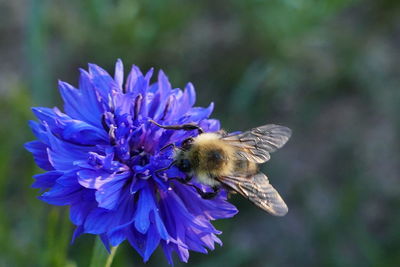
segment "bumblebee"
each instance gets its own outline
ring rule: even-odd
[[[169,168],[174,165],[188,176],[186,179],[176,179],[182,182],[188,184],[194,187],[201,196],[206,199],[212,198],[218,194],[221,187],[238,193],[246,198],[263,210],[275,216],[284,216],[288,211],[288,207],[275,189],[270,183],[266,175],[259,171],[258,164],[264,163],[270,159],[270,154],[280,148],[287,142],[291,135],[291,130],[287,127],[271,124],[258,127],[242,133],[237,133],[229,134],[224,131],[212,132],[205,133],[198,125],[192,123],[180,125],[161,125],[153,121],[150,121],[163,129],[182,130],[193,130],[197,129],[200,133],[195,137],[191,137],[183,141],[180,147],[174,145],[174,160],[170,166],[159,171],[162,171]],[[187,183],[195,176],[200,183],[211,186],[214,192],[205,192],[194,185]]]

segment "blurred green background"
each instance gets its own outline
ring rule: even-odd
[[[32,119],[31,106],[62,106],[57,89],[57,78],[77,85],[79,67],[86,68],[88,62],[96,63],[111,72],[117,58],[122,58],[127,70],[130,64],[136,64],[145,70],[151,67],[164,69],[174,86],[183,87],[188,80],[194,82],[198,95],[197,105],[206,106],[213,100],[216,105],[214,116],[220,119],[224,128],[230,131],[241,130],[267,123],[279,123],[293,128],[293,138],[262,168],[289,205],[289,214],[281,219],[267,215],[239,197],[231,198],[241,211],[232,219],[214,222],[224,233],[220,236],[225,245],[206,255],[191,253],[189,266],[400,266],[400,135],[400,2],[396,0],[267,0],[196,1],[164,0],[137,1],[129,0],[72,0],[52,1],[48,0],[12,1],[0,0],[0,209],[0,266],[88,266],[94,241],[93,235],[82,236],[73,245],[69,244],[72,231],[67,208],[49,206],[36,199],[40,192],[31,188],[32,175],[40,172],[29,153],[24,150],[22,144],[34,138],[27,126],[27,120]],[[138,254],[126,243],[118,249],[113,266],[144,266]],[[167,263],[160,249],[149,261],[148,266],[165,266]],[[176,260],[176,266],[184,266]]]

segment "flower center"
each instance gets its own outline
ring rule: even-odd
[[[131,151],[131,156],[127,163],[127,165],[131,168],[136,178],[147,179],[151,176],[150,167],[150,156],[147,152],[142,149],[139,150]]]
[[[138,150],[136,150],[131,152],[131,157],[128,163],[128,165],[132,166],[135,165],[145,166],[145,165],[149,164],[150,160],[150,155],[142,149]]]

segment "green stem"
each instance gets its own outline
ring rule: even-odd
[[[111,248],[111,253],[107,259],[105,266],[106,267],[110,267],[113,261],[116,251],[118,247],[116,246]]]
[[[113,261],[113,259],[117,249],[117,246],[111,248],[111,253],[109,254],[105,248],[100,238],[96,238],[93,250],[93,252],[90,267],[98,267],[102,266],[106,267],[110,267]]]

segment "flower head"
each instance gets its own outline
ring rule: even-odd
[[[133,66],[124,84],[123,64],[119,59],[116,64],[114,78],[98,66],[90,64],[88,71],[81,70],[78,90],[66,82],[59,82],[59,89],[64,101],[64,113],[57,108],[32,108],[39,122],[31,121],[30,125],[37,139],[24,145],[33,154],[36,164],[47,172],[35,176],[33,187],[46,191],[38,198],[48,203],[55,205],[68,205],[70,209],[70,219],[76,227],[73,239],[83,233],[99,235],[106,247],[118,245],[126,239],[146,261],[160,244],[170,264],[172,264],[172,252],[176,252],[181,261],[187,262],[190,250],[207,253],[207,249],[214,249],[214,243],[222,243],[216,235],[222,233],[213,227],[211,220],[231,217],[238,212],[235,207],[226,201],[226,192],[222,191],[215,199],[203,200],[193,187],[178,182],[172,178],[185,176],[175,166],[160,173],[156,172],[169,165],[173,159],[171,150],[159,150],[166,145],[173,143],[179,145],[186,138],[197,135],[197,131],[179,131],[162,129],[149,121],[150,119],[164,125],[191,123],[197,123],[206,131],[219,131],[219,121],[209,118],[213,108],[213,104],[206,108],[194,107],[195,99],[195,91],[193,85],[189,83],[184,90],[173,89],[164,73],[160,70],[156,83],[149,82],[153,74],[152,68],[144,76],[138,67]]]

